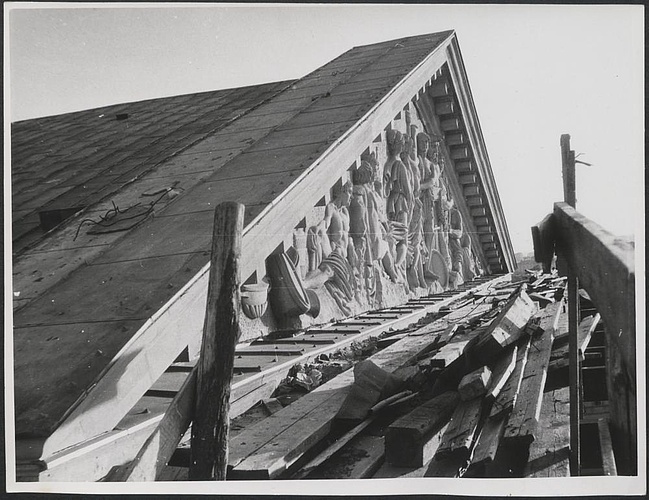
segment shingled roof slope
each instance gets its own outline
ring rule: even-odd
[[[39,213],[87,207],[119,190],[122,186],[217,130],[287,87],[290,82],[275,83],[148,100],[101,107],[89,110],[16,122],[11,126],[13,252],[18,252],[41,237],[47,230],[41,226]]]

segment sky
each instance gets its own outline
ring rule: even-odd
[[[114,4],[86,4],[86,8],[64,4],[38,4],[36,9],[20,3],[5,3],[5,86],[5,122],[16,121],[123,102],[227,88],[302,77],[352,47],[401,37],[455,29],[515,252],[532,252],[530,227],[552,211],[553,202],[563,200],[559,139],[562,133],[571,134],[571,146],[589,166],[577,165],[577,209],[616,235],[634,235],[640,240],[644,218],[644,15],[643,6],[601,5],[332,5],[230,4],[210,5],[138,4],[120,8]]]

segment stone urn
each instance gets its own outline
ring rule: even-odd
[[[267,301],[269,285],[268,283],[262,281],[261,283],[253,284],[245,284],[241,286],[241,294],[240,292],[242,310],[247,317],[251,319],[255,319],[259,318],[263,315],[267,308],[268,301]]]

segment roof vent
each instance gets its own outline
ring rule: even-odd
[[[129,115],[127,114],[129,113],[119,113],[117,114],[116,115],[116,120],[118,120],[118,121],[127,119]]]

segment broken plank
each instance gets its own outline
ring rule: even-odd
[[[490,415],[492,417],[500,414],[509,413],[512,409],[516,401],[519,390],[523,377],[531,340],[528,336],[520,339],[517,345],[517,351],[516,362],[512,373],[507,380],[505,384],[491,406]]]
[[[543,334],[531,340],[530,349],[517,399],[509,419],[504,436],[504,442],[520,441],[522,446],[531,443],[534,439],[534,434],[538,424],[544,387],[547,375],[548,366],[555,328],[562,304],[558,303],[549,306],[540,313]]]
[[[386,460],[393,465],[405,467],[421,467],[433,457],[439,445],[443,432],[453,413],[460,402],[458,393],[454,391],[448,391],[428,401],[394,422],[389,426],[385,436],[385,442]]]

